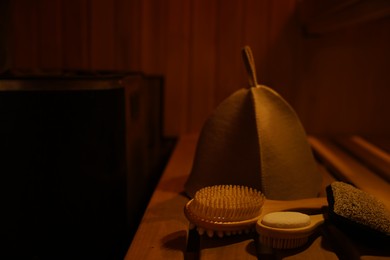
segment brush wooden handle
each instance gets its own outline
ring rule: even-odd
[[[280,211],[298,211],[308,209],[308,210],[313,209],[320,209],[323,207],[328,205],[327,198],[325,197],[320,197],[316,198],[311,198],[295,200],[270,200],[266,199],[264,202],[262,209],[261,215],[260,216],[260,220],[266,214],[273,212]]]

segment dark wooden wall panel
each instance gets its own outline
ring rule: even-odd
[[[125,0],[116,0],[116,13],[115,24],[117,41],[115,46],[116,50],[116,62],[118,67],[122,69],[136,69],[140,68],[141,60],[141,30],[142,4],[143,0],[135,0],[131,1]],[[138,10],[137,12],[130,10]]]
[[[116,39],[114,22],[116,18],[115,8],[114,1],[89,1],[90,21],[90,26],[89,30],[90,38],[89,48],[90,54],[90,63],[91,69],[116,69],[115,58],[115,54]]]
[[[11,22],[10,26],[12,26],[10,46],[12,49],[12,54],[7,57],[11,60],[10,65],[11,67],[26,68],[30,68],[34,69],[38,67],[39,62],[38,47],[39,49],[38,18],[38,6],[35,2],[19,0],[12,3],[12,9]]]
[[[357,5],[352,5],[350,0],[329,2],[308,0],[303,1],[291,0],[282,1],[262,0],[224,1],[195,0],[191,1],[173,0],[80,0],[31,1],[23,0],[12,0],[11,39],[12,52],[9,56],[11,68],[38,69],[114,69],[140,71],[149,74],[159,74],[164,76],[164,131],[167,136],[199,131],[207,117],[222,100],[239,88],[247,86],[247,77],[241,59],[240,49],[247,43],[252,47],[257,65],[259,81],[274,88],[295,108],[309,133],[342,133],[351,132],[379,134],[390,131],[388,116],[390,108],[388,87],[390,80],[387,72],[389,56],[389,18],[384,11],[376,18],[369,14],[370,20],[351,25],[348,16],[355,22],[357,13],[364,13],[366,4],[368,10],[379,10],[386,2],[379,0],[368,1],[356,0]],[[340,28],[331,23],[329,15],[323,22],[316,19],[323,8],[337,12],[358,5],[359,12],[353,11],[344,15],[348,25]],[[309,34],[305,34],[304,28],[310,28]]]
[[[216,71],[217,80],[215,98],[216,103],[218,103],[236,90],[247,86],[244,81],[239,82],[244,72],[241,53],[241,49],[245,44],[243,41],[243,23],[245,15],[244,7],[240,1],[233,1],[228,5],[224,4],[221,0],[219,3],[216,22],[217,28],[217,40],[216,44],[217,62],[217,73]]]
[[[186,131],[193,131],[198,128],[200,124],[203,124],[204,119],[207,117],[214,106],[214,97],[216,86],[217,63],[216,59],[217,55],[216,43],[217,27],[214,21],[217,14],[217,6],[216,1],[193,1],[191,7],[191,30],[190,54],[189,71],[189,93],[188,114],[193,116],[188,121]]]
[[[37,30],[38,38],[38,65],[40,68],[57,69],[62,68],[62,48],[63,50],[62,41],[62,0],[42,0],[36,3],[37,9],[38,32]]]
[[[256,65],[258,80],[263,83],[266,75],[267,62],[266,58],[268,50],[268,40],[267,33],[269,26],[269,14],[268,10],[271,1],[246,0],[244,8],[245,10],[244,22],[242,30],[243,30],[243,42],[247,45],[251,46],[255,51],[253,54],[256,61]],[[244,83],[247,79],[245,74],[243,79]]]
[[[89,0],[69,0],[67,1],[62,1],[62,28],[59,29],[62,30],[62,54],[63,68],[76,69],[84,69],[90,67],[90,55],[89,51],[90,37],[89,33],[90,21]]]
[[[356,26],[347,31],[343,30],[311,38],[305,39],[304,43],[306,55],[304,56],[303,69],[299,79],[301,90],[297,95],[298,99],[297,108],[304,123],[309,125],[312,133],[344,133],[359,132],[363,134],[386,134],[390,132],[390,107],[389,103],[390,91],[389,85],[390,79],[389,71],[390,65],[390,52],[387,46],[390,42],[390,18]]]
[[[293,1],[288,1],[284,2],[283,8],[280,8],[280,3],[276,1],[269,1],[267,10],[268,14],[267,28],[265,29],[266,33],[267,46],[265,63],[267,67],[266,68],[264,78],[261,82],[273,88],[277,91],[289,102],[293,104],[294,102],[296,84],[295,80],[297,75],[297,65],[300,58],[300,39],[301,34],[298,24],[296,23],[294,14],[296,9],[296,3]]]
[[[191,120],[188,116],[188,105],[190,101],[189,94],[189,88],[190,82],[189,78],[190,72],[188,66],[186,66],[190,61],[190,45],[191,37],[190,16],[191,5],[190,1],[171,0],[166,1],[169,5],[166,35],[167,39],[170,39],[170,43],[166,47],[166,53],[170,56],[166,61],[164,70],[165,80],[164,90],[165,94],[165,102],[164,115],[166,130],[170,131],[185,132],[188,124]]]
[[[166,33],[167,27],[167,12],[171,5],[170,3],[166,3],[163,1],[143,0],[141,8],[141,48],[138,50],[131,50],[131,53],[139,51],[141,54],[141,65],[139,69],[147,73],[158,74],[162,74],[166,59],[166,53],[164,48],[167,43]],[[130,10],[130,13],[139,11],[134,10]]]

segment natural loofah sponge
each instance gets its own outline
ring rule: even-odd
[[[349,184],[342,182],[334,182],[327,187],[327,195],[329,206],[330,216],[336,223],[340,223],[342,226],[353,229],[363,229],[367,231],[374,232],[386,236],[390,236],[390,213],[383,203],[371,195]]]

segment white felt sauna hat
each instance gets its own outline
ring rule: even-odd
[[[320,190],[322,179],[315,161],[303,127],[292,107],[277,93],[268,87],[257,84],[254,61],[250,48],[246,46],[243,50],[245,64],[250,75],[250,88],[240,89],[234,93],[220,104],[205,123],[200,134],[190,175],[185,185],[185,192],[192,198],[196,191],[206,186],[225,184],[244,185],[258,189],[269,199],[289,200],[303,198],[316,197]]]

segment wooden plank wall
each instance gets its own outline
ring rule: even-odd
[[[163,75],[165,79],[164,131],[167,136],[199,131],[205,119],[219,102],[236,90],[247,85],[245,72],[242,64],[240,50],[245,44],[249,44],[254,52],[260,82],[271,86],[280,93],[296,110],[309,133],[324,134],[340,134],[353,132],[365,134],[381,134],[390,132],[389,114],[390,80],[390,50],[389,17],[331,32],[307,35],[302,32],[304,21],[295,14],[300,14],[302,1],[293,0],[276,1],[270,0],[236,0],[232,1],[214,0],[110,0],[13,0],[11,9],[9,65],[11,69],[113,69],[139,71]],[[303,10],[307,13],[325,5],[309,5],[314,1],[303,1],[310,3]]]

